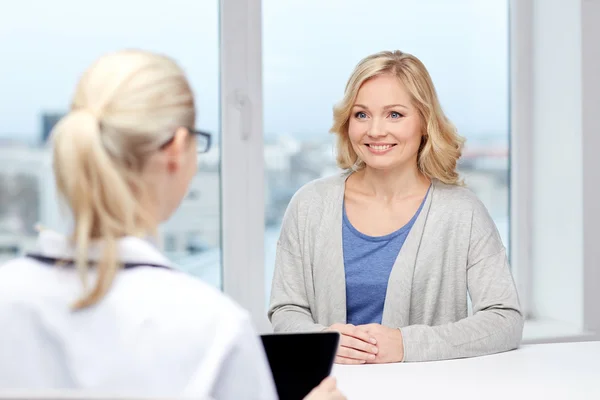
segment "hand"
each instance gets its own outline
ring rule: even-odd
[[[326,330],[331,331],[335,331],[341,333],[339,347],[336,355],[335,362],[339,364],[364,364],[368,361],[374,361],[378,352],[377,342],[376,338],[365,331],[353,325],[345,324],[334,324]]]
[[[335,378],[329,377],[325,379],[304,398],[304,400],[346,400],[346,397],[337,389],[336,382]]]
[[[376,338],[379,351],[374,360],[368,360],[368,363],[390,363],[401,362],[404,358],[404,348],[402,334],[400,330],[386,327],[379,324],[359,325],[358,329]]]

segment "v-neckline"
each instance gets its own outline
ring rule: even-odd
[[[387,287],[383,313],[382,324],[388,326],[393,322],[402,326],[407,326],[410,307],[410,296],[415,265],[422,237],[437,183],[433,179],[421,210],[405,240],[404,244],[398,254],[391,271]],[[331,293],[330,299],[339,299],[338,304],[332,305],[333,320],[345,324],[347,320],[347,302],[342,230],[343,224],[343,212],[346,183],[348,179],[354,172],[342,174],[335,204],[335,209],[331,210],[333,214],[334,229],[330,232],[330,243],[332,247],[341,250],[331,253],[334,258],[329,260],[332,270],[330,289]]]

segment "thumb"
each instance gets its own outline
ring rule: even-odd
[[[331,391],[335,390],[336,386],[337,383],[335,378],[330,376],[324,379],[319,386],[322,389],[326,390]]]

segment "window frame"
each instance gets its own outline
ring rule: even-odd
[[[221,73],[220,85],[221,107],[221,164],[222,268],[224,292],[236,301],[248,311],[258,332],[269,331],[269,326],[264,305],[265,284],[264,259],[264,174],[262,82],[262,0],[220,0],[220,50]]]
[[[582,22],[582,122],[583,136],[582,151],[583,173],[583,210],[584,218],[583,222],[584,274],[583,290],[584,304],[584,329],[592,334],[588,335],[588,340],[600,340],[600,246],[596,243],[600,235],[600,175],[600,160],[596,151],[600,146],[600,118],[598,114],[600,107],[600,77],[598,73],[600,69],[600,48],[596,39],[600,36],[600,1],[583,0],[581,14]]]
[[[533,150],[531,135],[523,133],[532,132],[532,123],[531,112],[533,105],[532,62],[533,42],[532,44],[533,33],[531,22],[533,11],[533,2],[529,0],[509,0],[509,80],[510,84],[509,97],[510,132],[509,136],[510,178],[509,183],[510,203],[510,242],[511,266],[520,297],[521,306],[527,318],[531,316],[530,310],[532,287],[531,265],[532,209],[531,195],[532,181],[532,154]]]

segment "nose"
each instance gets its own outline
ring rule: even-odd
[[[373,118],[372,121],[371,125],[367,134],[371,137],[374,138],[378,138],[386,136],[386,135],[383,122],[378,118]]]

